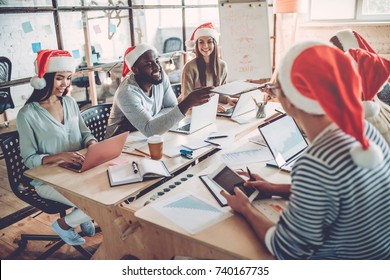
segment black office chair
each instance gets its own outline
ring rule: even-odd
[[[112,104],[108,103],[100,104],[87,108],[80,113],[85,123],[99,142],[104,139],[106,129],[112,105]]]
[[[181,93],[181,83],[177,83],[175,84],[171,84],[171,86],[177,98],[178,97],[179,97]]]
[[[164,41],[163,48],[163,53],[168,53],[182,50],[182,40],[178,37],[169,37]]]
[[[11,96],[10,87],[6,87],[8,88],[1,88],[0,91],[0,114],[4,113],[6,109],[14,108],[14,104]],[[12,64],[10,60],[6,57],[0,56],[0,83],[2,82],[6,82],[10,81],[11,77]],[[5,119],[7,125],[7,118],[6,120]]]
[[[27,169],[20,154],[19,140],[19,136],[16,131],[14,134],[0,143],[0,146],[4,154],[10,186],[14,194],[20,199],[47,214],[58,214],[63,218],[66,214],[66,210],[72,207],[50,200],[41,198],[36,192],[35,187],[30,184],[31,180],[22,174]],[[58,235],[25,234],[21,234],[20,239],[18,243],[19,247],[17,251],[13,253],[10,257],[11,258],[19,254],[26,247],[29,240],[33,240],[57,242],[45,252],[38,257],[38,259],[45,259],[51,255],[57,250],[66,244]],[[72,246],[76,249],[86,258],[88,259],[93,255],[80,246]]]

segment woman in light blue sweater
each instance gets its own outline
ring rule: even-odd
[[[18,114],[17,119],[17,128],[19,133],[21,154],[27,167],[31,168],[41,165],[63,161],[78,164],[83,164],[84,156],[76,151],[98,142],[85,124],[81,117],[79,109],[74,99],[67,95],[71,82],[71,76],[74,70],[74,61],[69,52],[60,50],[43,50],[38,53],[36,64],[38,76],[32,78],[31,83],[35,89],[32,94]],[[92,219],[79,209],[74,208],[72,212],[64,217],[57,220],[52,224],[52,229],[67,243],[71,245],[82,245],[86,241],[73,228],[79,225],[85,235],[92,236],[96,233]],[[75,207],[75,205],[52,187],[48,184],[34,180],[32,183],[41,197]]]

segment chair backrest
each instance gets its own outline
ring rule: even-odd
[[[11,96],[10,87],[6,87],[8,88],[1,88],[0,91],[0,114],[4,112],[7,109],[14,108],[14,104]],[[11,73],[12,67],[11,61],[6,57],[0,56],[0,83],[2,82],[6,82],[10,81],[11,77]]]
[[[163,48],[163,53],[168,53],[182,50],[182,40],[178,37],[169,37],[164,41]]]
[[[104,139],[106,129],[112,105],[110,102],[105,104],[100,104],[87,108],[80,113],[85,123],[99,142]]]
[[[177,98],[178,97],[179,97],[181,93],[181,83],[177,83],[175,84],[171,84],[171,86]]]
[[[19,138],[18,132],[15,133],[1,142],[0,146],[3,152],[6,164],[9,183],[13,192],[18,198],[46,213],[51,214],[60,213],[71,207],[61,203],[41,198],[36,192],[35,187],[30,184],[31,180],[23,175],[23,171],[27,170],[20,153]]]

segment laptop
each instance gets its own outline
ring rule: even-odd
[[[251,111],[256,109],[256,106],[253,99],[257,100],[257,102],[259,102],[263,100],[263,96],[264,94],[259,90],[254,90],[241,94],[238,98],[238,100],[235,106],[227,107],[223,107],[227,110],[224,112],[218,112],[217,114],[218,116],[222,116],[229,117],[234,119],[234,118]]]
[[[273,156],[278,168],[284,171],[291,172],[291,169],[296,160],[300,157],[308,145],[306,140],[293,118],[285,114],[283,114],[260,125],[258,128]]]
[[[129,132],[125,132],[120,134],[104,140],[88,147],[83,164],[84,165],[78,165],[70,163],[62,163],[58,165],[69,170],[80,173],[90,169],[119,156],[121,153],[126,141]]]
[[[174,132],[186,134],[190,134],[203,128],[215,122],[219,96],[220,95],[216,94],[210,98],[210,99],[207,103],[197,106],[192,107],[192,112],[191,116],[185,118],[171,128],[169,131]]]
[[[245,81],[233,81],[211,89],[211,93],[212,92],[229,96],[236,95],[262,88],[266,85],[264,84],[258,84]]]

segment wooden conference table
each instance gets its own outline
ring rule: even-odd
[[[135,215],[135,210],[131,207],[126,207],[125,201],[135,197],[144,190],[163,183],[164,179],[158,179],[115,187],[110,187],[107,174],[107,167],[114,162],[111,161],[79,174],[62,168],[55,164],[37,167],[26,171],[25,175],[33,179],[39,180],[50,184],[96,221],[103,233],[103,241],[94,255],[92,259],[119,259],[125,255],[131,254],[143,259],[152,258],[148,245],[144,243],[146,234]],[[164,148],[179,148],[181,144],[207,138],[208,134],[215,131],[222,132],[226,131],[233,132],[237,140],[251,132],[264,120],[255,118],[255,112],[251,111],[245,115],[249,122],[242,125],[225,118],[217,118],[216,122],[190,135],[183,135],[169,132],[164,134]],[[200,158],[205,157],[215,151],[216,146],[208,146],[194,151],[194,158],[190,160],[180,157],[171,158],[164,156],[163,160],[170,172],[175,173],[180,171],[194,163]],[[281,106],[272,102],[266,106],[267,117],[273,115],[276,108]],[[138,157],[121,153],[123,154],[113,161],[123,160],[130,161],[139,159]],[[142,148],[146,153],[148,149],[146,143]],[[139,136],[140,132],[136,132],[131,135]],[[197,165],[190,168],[196,171]],[[207,164],[213,165],[212,161]]]

